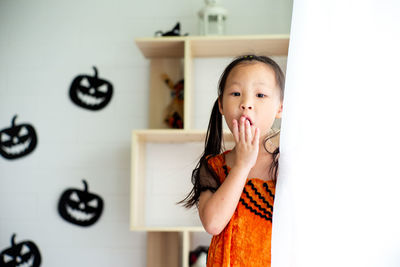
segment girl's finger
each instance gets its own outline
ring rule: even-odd
[[[255,131],[256,127],[255,126],[251,126],[252,140],[251,140],[252,142],[255,135]]]
[[[233,127],[232,131],[234,138],[235,142],[238,143],[239,141],[239,137],[238,122],[235,118],[233,121]]]
[[[243,141],[244,143],[245,139],[245,118],[243,117],[240,118],[239,129],[239,135],[240,141]]]
[[[258,128],[255,128],[255,135],[254,133],[252,144],[256,147],[260,146],[259,145],[260,131]]]
[[[245,124],[246,138],[246,142],[251,143],[253,138],[253,135],[252,135],[250,122],[247,120],[246,119]]]

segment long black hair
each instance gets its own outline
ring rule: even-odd
[[[220,78],[218,88],[218,97],[213,106],[205,139],[205,149],[192,173],[192,181],[193,187],[189,194],[181,201],[177,203],[182,204],[187,208],[190,208],[195,205],[197,205],[202,189],[200,182],[200,169],[203,165],[208,169],[209,173],[214,176],[215,181],[219,181],[215,173],[211,170],[206,161],[209,156],[214,156],[222,153],[223,130],[222,129],[222,116],[219,110],[219,99],[222,103],[222,98],[228,76],[234,67],[240,64],[244,64],[260,62],[265,64],[271,67],[275,74],[275,78],[278,88],[279,86],[281,99],[282,101],[284,96],[285,78],[283,72],[277,63],[269,57],[253,55],[246,55],[235,58],[225,69]],[[273,160],[270,168],[269,173],[273,180],[276,181],[277,177],[279,162],[278,163],[279,153],[279,146],[273,151],[266,150],[272,154]],[[269,138],[271,138],[277,134],[272,135],[268,135],[264,142],[264,147]]]

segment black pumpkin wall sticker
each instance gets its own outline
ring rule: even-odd
[[[94,76],[82,75],[76,77],[71,84],[69,91],[69,95],[73,103],[83,108],[95,111],[104,108],[110,101],[112,97],[113,91],[113,85],[108,81],[99,78],[97,68],[94,66],[93,68],[95,73]]]
[[[16,124],[17,115],[15,115],[12,120],[12,124],[10,128],[5,128],[0,131],[0,154],[5,158],[10,160],[20,158],[27,155],[33,151],[36,147],[38,141],[36,132],[33,126],[29,124]]]
[[[15,238],[16,234],[13,234],[11,240],[11,247],[4,249],[0,254],[0,267],[15,267],[19,266],[34,267],[40,266],[41,262],[41,255],[38,248],[33,241],[23,241],[19,243],[15,243]]]
[[[77,189],[68,189],[63,192],[59,201],[58,206],[58,210],[61,217],[67,221],[73,224],[81,226],[88,226],[92,225],[97,222],[101,215],[103,210],[103,201],[101,197],[95,194],[88,192],[88,186],[87,181],[83,180],[84,187],[84,191]]]

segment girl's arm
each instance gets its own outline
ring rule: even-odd
[[[233,167],[223,183],[221,185],[215,193],[208,190],[201,193],[198,206],[200,218],[204,227],[207,232],[213,235],[217,235],[225,228],[232,216],[236,208],[243,190],[249,171],[243,168],[235,168]]]
[[[259,144],[259,130],[250,126],[250,124],[243,118],[241,118],[239,127],[236,120],[233,121],[233,133],[236,145],[235,150],[236,155],[235,162],[228,175],[215,193],[208,190],[201,193],[198,204],[199,216],[206,231],[213,235],[217,235],[223,230],[230,220],[237,206],[249,173],[255,164],[257,159]]]

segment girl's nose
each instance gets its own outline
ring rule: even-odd
[[[249,103],[243,103],[240,105],[241,109],[246,110],[247,109],[251,110],[253,108],[251,104]]]

